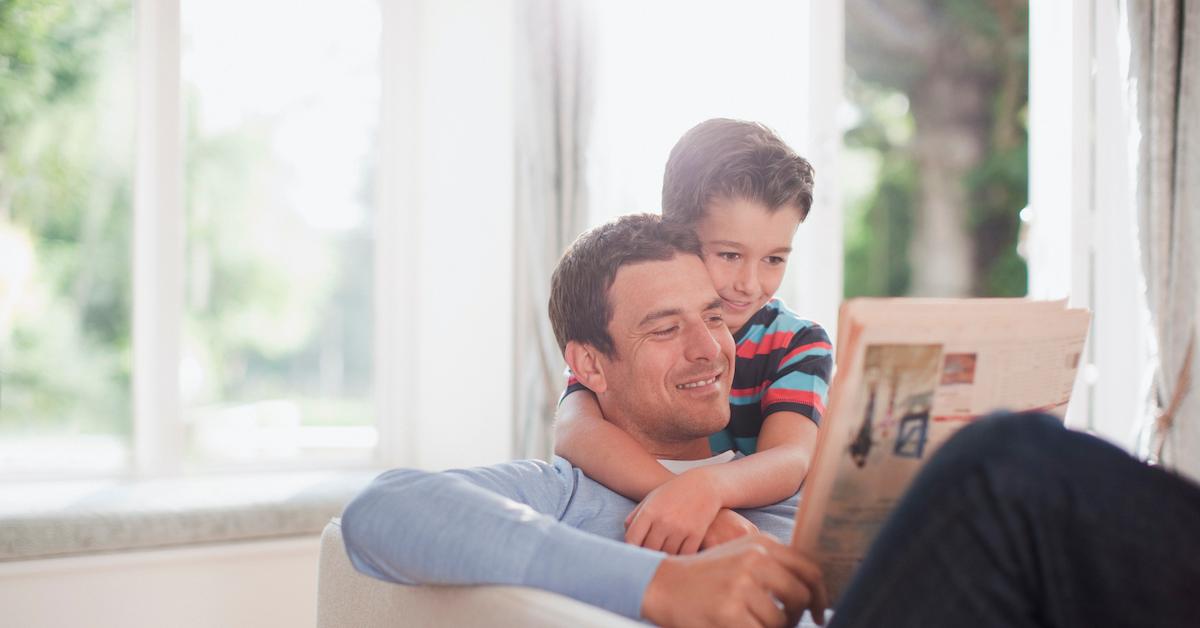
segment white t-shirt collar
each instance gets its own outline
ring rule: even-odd
[[[674,474],[680,474],[691,469],[703,466],[728,462],[734,459],[736,453],[732,450],[726,451],[707,458],[698,460],[676,460],[660,459],[657,461]]]

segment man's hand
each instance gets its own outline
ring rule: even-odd
[[[626,542],[671,554],[693,554],[698,551],[722,506],[720,499],[704,471],[700,468],[688,471],[663,484],[648,494],[626,519]]]
[[[823,622],[828,597],[819,567],[804,555],[762,533],[739,539],[693,556],[668,557],[664,559],[647,587],[643,598],[642,616],[653,623],[668,626],[795,626],[805,608],[811,609],[814,620]]]
[[[701,549],[709,549],[747,535],[754,534],[759,531],[757,526],[741,515],[730,509],[722,508],[714,519],[706,532],[701,545]]]

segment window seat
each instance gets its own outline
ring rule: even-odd
[[[198,476],[137,481],[36,482],[0,484],[0,562],[202,544],[257,540],[306,535],[316,536],[378,472],[379,470]]]

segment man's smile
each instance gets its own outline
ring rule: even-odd
[[[687,382],[676,385],[676,388],[682,390],[689,390],[714,386],[719,382],[724,371],[721,371],[713,374],[702,376]]]

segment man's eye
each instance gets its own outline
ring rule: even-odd
[[[678,326],[671,326],[671,327],[659,330],[651,331],[652,335],[663,337],[668,336],[678,329]]]
[[[782,264],[786,262],[785,258],[778,256],[768,256],[765,260],[768,264],[773,266]]]
[[[726,261],[736,261],[741,258],[740,254],[732,252],[721,252],[716,255],[722,259]]]
[[[711,325],[716,325],[724,323],[723,315],[719,314],[714,314],[707,317],[707,322]]]

